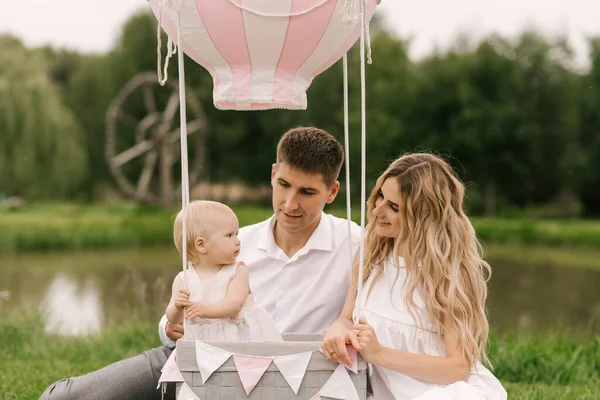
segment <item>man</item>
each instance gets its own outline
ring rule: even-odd
[[[358,247],[360,239],[360,228],[352,223],[352,231],[349,238],[347,221],[324,213],[324,206],[334,201],[340,186],[337,180],[343,161],[343,150],[339,142],[330,134],[317,128],[296,128],[285,133],[278,144],[276,161],[271,170],[272,198],[274,215],[266,221],[240,229],[241,250],[238,259],[246,263],[255,300],[270,313],[282,333],[323,333],[339,315],[343,306],[349,284],[352,256]],[[86,398],[95,400],[124,399],[161,399],[161,393],[156,388],[161,369],[174,347],[174,341],[183,336],[182,326],[167,324],[164,316],[159,325],[159,334],[165,346],[153,349],[135,357],[121,361],[89,374],[56,382],[45,391],[41,398],[46,400]],[[174,392],[171,388],[164,398],[174,398]]]

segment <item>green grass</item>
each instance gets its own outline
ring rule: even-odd
[[[558,331],[547,334],[537,333],[507,333],[499,335],[491,334],[489,351],[495,374],[504,382],[553,385],[586,385],[592,382],[600,382],[600,338],[590,333],[570,333],[566,331]]]
[[[509,400],[597,400],[600,396],[600,390],[596,387],[585,385],[552,386],[541,384],[536,384],[532,385],[516,383],[509,383],[504,385],[508,393]]]
[[[3,316],[0,325],[0,341],[2,348],[0,355],[0,391],[2,399],[37,399],[46,387],[53,382],[66,377],[84,374],[116,361],[132,356],[159,345],[155,322],[144,322],[136,318],[121,326],[108,328],[102,335],[88,338],[66,338],[46,334],[38,317],[13,316]],[[600,338],[589,334],[573,334],[566,332],[556,332],[548,335],[540,334],[507,334],[490,336],[490,357],[494,366],[494,373],[506,387],[510,399],[600,399]]]
[[[142,207],[127,203],[115,205],[61,204],[37,204],[33,203],[17,210],[0,212],[0,251],[11,251],[54,250],[61,249],[72,250],[117,247],[141,247],[172,244],[171,232],[173,221],[178,209],[167,210],[151,207]],[[473,223],[481,239],[488,244],[502,244],[507,246],[524,245],[531,246],[535,245],[591,248],[600,250],[600,221],[590,220],[542,220],[473,218]],[[273,212],[265,207],[235,206],[235,210],[242,226],[260,221],[270,216]],[[344,209],[332,208],[327,211],[343,218],[346,214]],[[359,222],[360,217],[359,210],[354,210],[352,220]]]
[[[82,339],[52,336],[45,333],[40,319],[19,317],[7,318],[3,316],[0,326],[0,341],[2,348],[0,355],[0,398],[7,400],[15,400],[38,399],[47,386],[57,380],[90,372],[116,361],[139,354],[160,344],[156,332],[156,323],[131,322],[125,325],[111,328],[100,336]]]
[[[485,244],[484,249],[485,258],[496,263],[500,261],[509,263],[513,262],[518,264],[541,265],[575,268],[600,268],[600,248],[588,247],[583,246],[579,247],[575,246],[556,246],[544,244],[532,244],[513,243],[491,242]]]
[[[537,244],[554,245],[585,246],[600,248],[600,221],[596,220],[542,220],[474,218],[473,224],[479,236],[486,242],[503,243]]]

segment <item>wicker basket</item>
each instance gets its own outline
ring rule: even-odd
[[[183,376],[186,383],[200,399],[219,400],[247,399],[258,400],[286,400],[297,399],[308,400],[317,394],[330,377],[338,365],[329,361],[318,351],[321,346],[322,335],[298,334],[288,334],[284,336],[285,342],[277,343],[242,342],[206,342],[206,343],[231,353],[256,356],[282,356],[313,351],[308,367],[297,395],[295,394],[275,365],[271,364],[253,390],[247,396],[239,378],[233,358],[230,358],[203,383],[196,361],[196,355],[195,342],[190,340],[178,340],[177,345],[177,365]],[[367,384],[366,363],[358,356],[358,374],[349,371],[350,377],[355,386],[360,400],[365,400],[367,396]],[[177,394],[181,388],[182,383],[177,383]]]

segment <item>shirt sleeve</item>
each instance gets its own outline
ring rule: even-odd
[[[158,332],[161,342],[167,347],[172,349],[175,348],[175,341],[171,340],[166,334],[166,328],[167,320],[166,315],[163,315],[158,325]]]

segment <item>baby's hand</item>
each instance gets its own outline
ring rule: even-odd
[[[179,292],[177,293],[175,297],[174,302],[176,309],[180,311],[187,307],[191,304],[189,300],[190,293],[187,290],[183,289],[179,289]]]
[[[185,314],[185,317],[189,319],[196,318],[208,318],[209,316],[209,308],[202,304],[198,302],[191,302]]]
[[[241,318],[239,313],[237,313],[229,317],[230,320],[236,324],[238,324],[242,322],[242,318]]]

